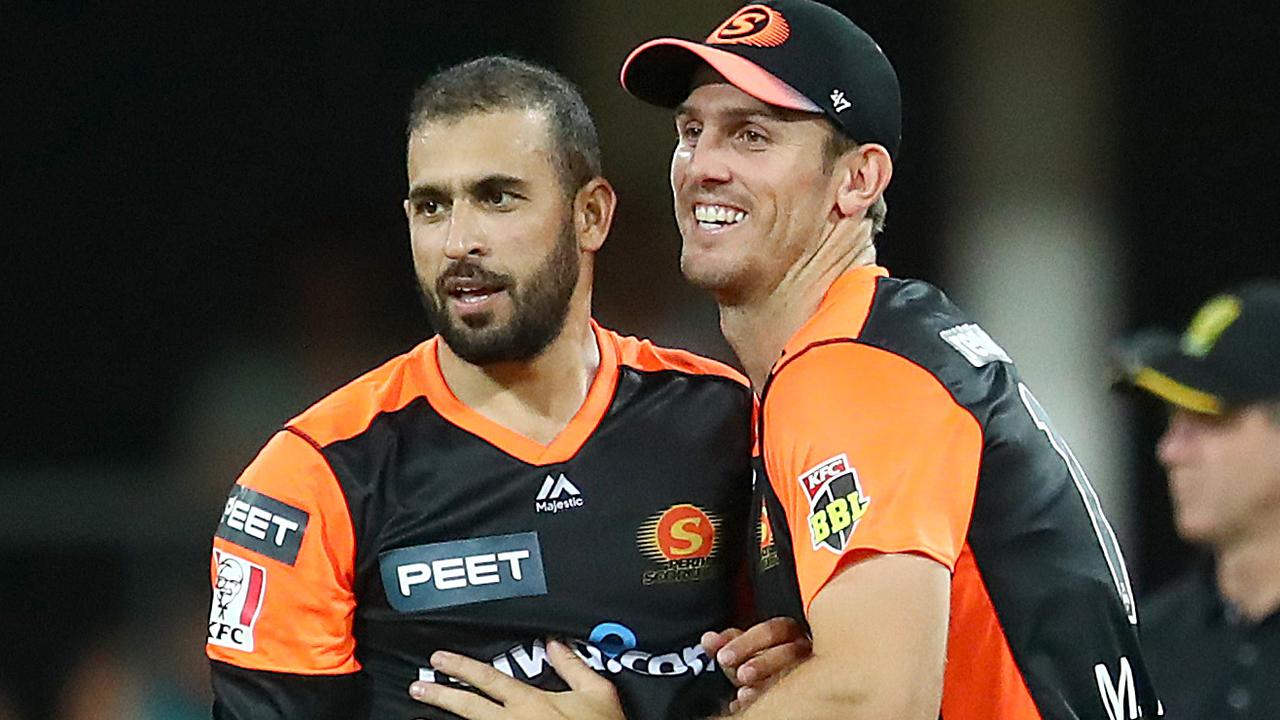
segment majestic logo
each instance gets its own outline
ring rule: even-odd
[[[661,569],[646,571],[642,577],[645,585],[692,581],[714,576],[719,570],[719,565],[715,560],[719,519],[694,505],[688,503],[675,505],[651,516],[640,527],[637,533],[637,544],[643,555],[660,564]]]
[[[968,323],[949,328],[940,332],[939,336],[956,350],[972,365],[979,368],[994,362],[1012,363],[1011,359],[1001,346],[994,341],[979,325]]]
[[[564,510],[582,507],[584,502],[581,492],[562,472],[558,477],[548,475],[541,487],[535,502],[535,510],[540,513],[549,513],[554,514]]]
[[[713,31],[706,39],[707,44],[744,44],[757,47],[776,47],[784,43],[790,35],[790,25],[776,9],[761,4],[752,4],[743,7]]]
[[[492,536],[394,549],[379,554],[379,564],[384,588],[389,604],[399,612],[412,612],[508,598],[547,594],[546,581],[537,532],[528,532],[510,535]]]
[[[254,648],[254,627],[262,607],[266,586],[266,570],[262,567],[231,554],[215,549],[214,558],[217,573],[214,588],[213,600],[209,618],[207,639],[209,644],[251,652]]]
[[[295,563],[309,517],[307,512],[243,486],[235,485],[227,500],[222,518],[216,531],[216,536],[273,559],[289,565]]]
[[[843,553],[849,539],[866,511],[871,499],[863,494],[857,472],[849,463],[846,454],[841,453],[817,465],[799,477],[798,481],[808,497],[811,510],[808,519],[813,549],[824,548],[837,554]]]
[[[779,564],[779,558],[766,504],[761,503],[761,510],[757,530],[759,542],[759,569],[763,571],[771,569]]]
[[[586,664],[598,672],[616,675],[626,672],[650,677],[665,677],[696,676],[716,671],[716,663],[699,644],[695,643],[677,650],[658,652],[648,652],[637,648],[635,634],[625,627],[614,623],[604,623],[594,628],[592,641],[570,640],[566,642]],[[554,671],[547,660],[545,644],[540,638],[530,642],[517,645],[491,659],[491,666],[507,675],[526,682],[536,682]],[[459,682],[429,666],[419,667],[417,680],[453,685]],[[594,638],[599,635],[603,638],[603,645]]]

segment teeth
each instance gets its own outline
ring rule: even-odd
[[[695,204],[694,209],[695,219],[702,223],[735,224],[745,219],[746,213],[740,210],[719,205]]]

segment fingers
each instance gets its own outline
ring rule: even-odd
[[[759,695],[758,691],[752,688],[747,687],[743,687],[738,689],[736,697],[730,702],[729,709],[731,713],[736,714],[746,709],[750,704],[754,702]]]
[[[582,690],[595,691],[606,689],[612,690],[613,686],[593,670],[570,648],[562,642],[555,640],[548,640],[546,644],[547,656],[552,666],[560,677],[567,683],[571,690],[576,691]]]
[[[807,637],[800,625],[790,618],[776,617],[759,623],[730,639],[716,654],[717,661],[724,665],[739,665],[745,659],[750,658],[772,647]]]
[[[437,651],[431,655],[430,662],[434,668],[481,691],[501,704],[520,694],[529,692],[530,687],[497,670],[487,663],[480,662],[467,657],[444,651]]]
[[[481,696],[469,691],[427,682],[417,681],[410,686],[410,695],[420,702],[446,710],[467,720],[500,720],[502,707]]]
[[[732,640],[742,635],[743,631],[736,628],[730,628],[720,632],[715,632],[709,631],[703,634],[700,640],[700,644],[709,655],[714,656],[728,643]]]
[[[768,684],[793,667],[808,658],[812,653],[812,645],[806,637],[763,651],[740,665],[737,670],[736,679],[738,685],[759,687]]]

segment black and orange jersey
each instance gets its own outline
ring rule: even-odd
[[[216,718],[450,718],[454,715],[414,702],[406,691],[413,680],[453,682],[428,664],[433,651],[444,648],[486,661],[518,679],[549,689],[564,689],[545,658],[545,637],[565,638],[584,660],[616,684],[630,719],[709,716],[733,694],[730,685],[699,645],[701,633],[735,624],[741,602],[745,538],[750,534],[752,396],[744,378],[728,367],[683,351],[663,349],[595,326],[601,364],[580,411],[558,437],[544,447],[487,419],[452,396],[439,370],[435,338],[351,383],[300,415],[273,437],[233,487],[214,540],[207,654],[212,659]]]
[[[815,314],[787,344],[762,393],[760,429],[776,557],[791,565],[792,592],[806,609],[825,584],[846,565],[874,553],[911,553],[930,558],[951,570],[951,603],[941,716],[948,720],[1119,719],[1156,716],[1158,705],[1139,649],[1133,598],[1117,541],[1082,470],[1002,348],[928,283],[890,278],[882,268],[871,266],[848,271],[833,284]],[[767,615],[787,608],[764,608]]]

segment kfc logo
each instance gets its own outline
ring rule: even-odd
[[[254,637],[253,630],[262,607],[266,583],[266,569],[229,553],[214,549],[214,558],[216,575],[208,627],[208,644],[252,652],[254,648]]]

